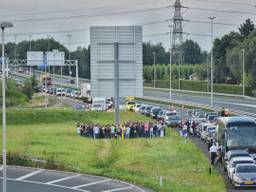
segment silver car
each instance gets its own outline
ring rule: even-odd
[[[234,187],[256,187],[256,165],[254,164],[238,164],[235,169],[233,176],[232,183]]]

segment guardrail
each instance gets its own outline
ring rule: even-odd
[[[154,97],[150,97],[144,96],[146,97],[141,97],[137,99],[144,99],[157,102],[164,102],[168,104],[169,103],[177,104],[182,105],[187,105],[189,106],[202,108],[211,110],[215,111],[219,111],[223,108],[219,107],[212,107],[208,105],[199,104],[194,102],[192,102],[181,100],[173,100],[162,98]],[[229,109],[230,113],[237,115],[247,116],[248,117],[252,118],[256,118],[256,114],[242,111],[231,109]]]
[[[216,96],[222,96],[231,97],[244,98],[254,100],[256,100],[256,98],[248,96],[239,95],[235,94],[231,94],[219,93],[214,92],[213,94]],[[202,92],[196,91],[184,90],[172,89],[173,92],[188,93],[200,94],[205,95],[209,95],[212,93],[208,92]],[[148,87],[144,87],[144,89],[148,90],[152,90],[167,91],[168,91],[169,93],[170,89],[164,88],[158,88]]]

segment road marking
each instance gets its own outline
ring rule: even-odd
[[[70,187],[58,185],[52,184],[47,184],[35,181],[23,180],[18,180],[10,178],[7,178],[7,180],[17,182],[28,183],[41,185],[48,186],[57,187],[61,188],[68,189],[81,192],[90,192],[85,190],[79,189],[73,189]],[[3,179],[1,176],[0,179]]]
[[[107,180],[103,180],[91,183],[80,185],[72,187],[72,189],[78,189],[84,187],[98,184],[110,181],[113,179],[105,179]]]
[[[110,190],[102,191],[105,192],[111,192],[120,191],[133,188],[133,186],[131,186],[127,187],[119,188]]]
[[[58,183],[59,182],[68,180],[74,178],[81,176],[81,174],[76,174],[78,175],[74,175],[67,177],[65,177],[60,179],[54,180],[46,183],[44,184],[49,184]]]
[[[23,180],[35,175],[40,173],[44,171],[43,169],[40,169],[35,171],[20,177],[16,179],[18,181]]]

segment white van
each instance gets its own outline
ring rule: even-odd
[[[91,110],[94,111],[106,111],[108,109],[107,98],[105,97],[95,97],[94,99],[93,97],[92,104]]]

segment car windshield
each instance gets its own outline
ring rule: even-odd
[[[209,131],[213,131],[217,128],[213,127],[208,127],[208,131],[211,132]]]
[[[126,104],[131,105],[135,105],[135,102],[129,102]]]
[[[175,120],[179,118],[176,116],[170,116],[169,115],[168,120]]]
[[[207,118],[211,121],[216,120],[214,119],[218,116],[210,116]]]
[[[244,146],[245,147],[252,147],[256,146],[256,126],[243,126],[239,127],[230,127],[227,131],[227,146],[230,147]]]
[[[252,165],[253,166],[238,166],[236,170],[237,173],[256,173],[256,166]]]
[[[237,161],[233,162],[232,167],[236,167],[236,165],[241,164],[253,164],[253,161],[248,161],[250,160],[246,161]]]
[[[250,155],[245,153],[241,154],[231,154],[229,158],[229,160],[236,157],[250,157]]]

